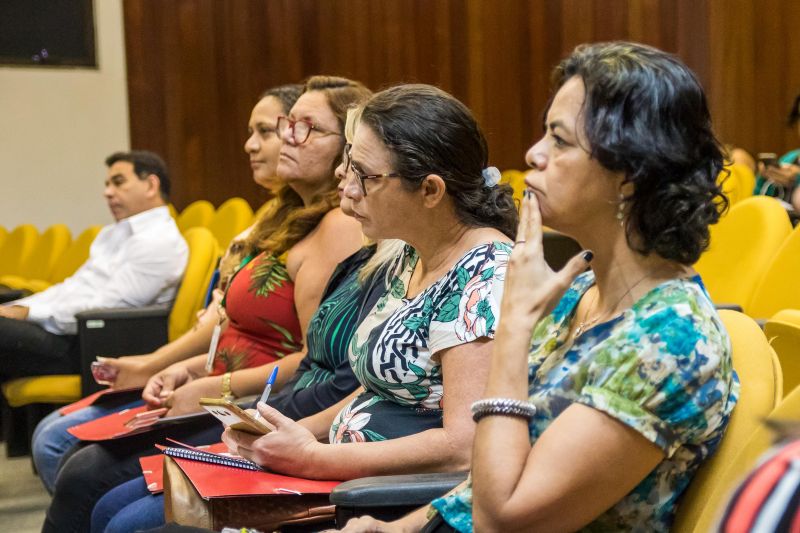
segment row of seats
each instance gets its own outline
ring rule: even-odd
[[[764,196],[755,196],[745,199],[733,206],[710,231],[710,246],[694,267],[700,274],[715,304],[730,304],[739,306],[750,316],[757,319],[767,319],[783,309],[800,309],[800,284],[797,279],[800,268],[800,225],[793,230],[788,214],[781,204],[773,198]]]

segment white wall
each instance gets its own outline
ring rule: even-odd
[[[94,2],[98,69],[0,67],[0,224],[8,229],[25,222],[33,223],[41,230],[54,223],[65,222],[75,235],[87,226],[93,224],[106,224],[112,221],[101,193],[105,175],[104,158],[113,151],[130,149],[123,28],[122,0],[101,0]]]

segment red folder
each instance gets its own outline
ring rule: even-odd
[[[139,460],[148,490],[153,494],[158,494],[163,492],[163,462],[164,456],[160,454],[157,455],[141,457]]]
[[[83,441],[101,441],[113,439],[132,434],[148,431],[149,427],[134,429],[124,425],[129,421],[137,414],[147,410],[147,405],[143,405],[111,414],[91,421],[68,428],[69,433]]]
[[[102,403],[102,400],[116,396],[130,393],[137,390],[142,390],[140,386],[136,388],[116,389],[107,388],[83,398],[71,404],[69,404],[59,409],[60,415],[67,415],[78,410],[98,403]]]
[[[328,494],[342,481],[323,481],[300,478],[265,472],[258,472],[186,459],[173,458],[193,484],[203,498],[212,498],[277,494]],[[205,449],[217,453],[227,451],[227,445],[219,443]]]

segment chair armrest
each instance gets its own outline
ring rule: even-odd
[[[94,381],[90,368],[91,363],[99,356],[120,356],[149,353],[168,342],[167,329],[170,307],[163,305],[135,308],[93,309],[75,314],[78,321],[78,334],[81,357],[81,387],[84,396],[102,388]]]
[[[0,290],[0,304],[7,303],[21,298],[31,293],[20,289],[12,289],[8,288]]]
[[[366,514],[382,519],[393,520],[416,508],[427,504],[451,490],[467,478],[467,472],[457,472],[455,473],[437,473],[367,477],[344,482],[333,489],[330,496],[330,501],[337,506],[336,517],[337,527],[343,527],[348,519]]]
[[[715,303],[714,306],[717,311],[722,310],[730,310],[739,312],[743,312],[743,308],[739,304],[729,303]]]

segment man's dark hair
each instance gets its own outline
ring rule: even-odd
[[[142,150],[133,150],[129,152],[116,152],[107,157],[105,161],[106,166],[109,167],[120,161],[128,162],[133,164],[135,174],[143,180],[152,173],[159,178],[160,186],[160,193],[164,201],[168,202],[170,190],[170,182],[166,164],[162,158],[153,152]]]

